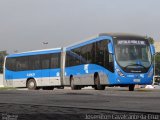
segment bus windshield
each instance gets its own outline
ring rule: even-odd
[[[148,41],[146,40],[116,40],[115,49],[116,60],[123,70],[127,72],[143,72],[145,71],[146,73],[151,64],[151,55]],[[140,70],[138,71],[137,69],[138,69]],[[135,68],[136,70],[134,70]]]

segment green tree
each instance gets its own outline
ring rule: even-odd
[[[151,37],[149,37],[149,40],[151,44],[154,44],[154,39]]]

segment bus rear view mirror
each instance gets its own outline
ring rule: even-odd
[[[113,54],[113,47],[111,41],[108,45],[108,52],[111,54]]]
[[[155,48],[153,44],[150,45],[151,53],[153,56],[155,53]]]

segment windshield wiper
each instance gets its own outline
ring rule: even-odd
[[[141,64],[131,64],[129,65],[128,65],[124,67],[125,69],[130,66],[140,66],[144,68],[144,69],[148,69],[146,67]]]

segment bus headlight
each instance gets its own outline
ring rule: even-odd
[[[148,77],[151,77],[153,74],[153,67],[148,74]]]
[[[123,73],[118,69],[116,69],[116,70],[119,75],[119,76],[124,77],[125,77]]]

